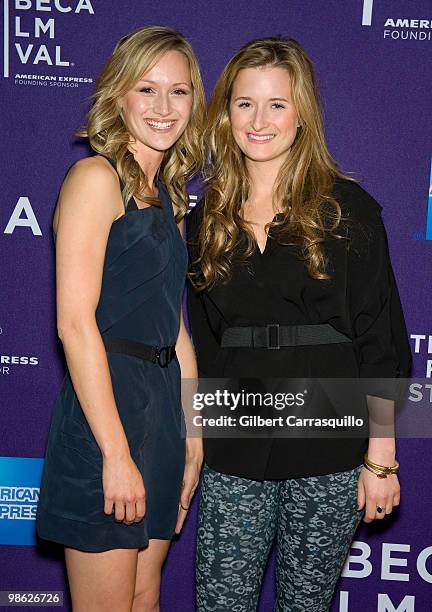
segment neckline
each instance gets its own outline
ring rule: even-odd
[[[268,251],[269,245],[269,240],[273,239],[269,232],[265,242],[263,251],[261,251],[260,247],[255,237],[255,241],[256,251],[260,258],[264,257]],[[284,216],[284,212],[280,212],[275,214],[271,222],[273,222]]]
[[[132,209],[132,211],[137,210],[144,210],[148,208],[152,208],[153,206],[152,205],[148,205],[144,207],[139,207],[133,195],[132,195],[129,201],[130,201],[131,200],[133,201],[135,205],[135,209]],[[161,187],[163,183],[160,179],[156,178],[155,180],[156,186],[157,184],[158,192],[157,196],[161,201]],[[126,210],[129,203],[128,201],[128,205],[126,206]],[[163,206],[162,204],[161,207]]]
[[[150,209],[163,209],[164,205],[162,202],[163,197],[164,197],[161,193],[165,186],[163,182],[158,178],[156,178],[155,181],[158,187],[158,196],[161,202],[161,205],[160,207],[151,205],[144,207],[138,207],[135,199],[132,195],[129,201],[125,208],[125,212],[119,217],[113,221],[111,227],[119,221],[126,217],[132,213],[142,212],[146,211]],[[135,203],[135,208],[127,210],[131,199]]]
[[[111,227],[115,224],[123,219],[128,216],[134,213],[141,213],[150,209],[160,208],[162,207],[157,207],[152,205],[142,208],[138,208],[138,207],[134,210],[129,210],[113,221]]]

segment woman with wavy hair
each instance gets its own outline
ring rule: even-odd
[[[63,183],[53,221],[56,244],[57,325],[68,367],[55,407],[49,435],[37,517],[39,537],[63,544],[74,610],[158,610],[160,573],[173,534],[180,531],[199,477],[203,453],[199,440],[184,440],[179,378],[197,376],[194,352],[183,322],[181,303],[187,268],[187,250],[180,232],[187,205],[186,181],[202,163],[200,146],[205,100],[198,64],[190,43],[179,33],[166,27],[140,27],[119,41],[98,78],[86,129],[81,131],[96,154],[74,163]]]
[[[322,417],[349,416],[355,405],[354,391],[342,405],[337,405],[338,390],[315,384],[313,379],[373,379],[360,398],[360,415],[368,417],[367,410],[383,411],[390,426],[396,387],[391,380],[409,375],[411,357],[403,315],[391,265],[380,205],[354,181],[342,175],[327,149],[313,64],[297,41],[280,37],[255,40],[245,45],[228,63],[217,82],[209,107],[205,139],[209,163],[205,196],[186,219],[191,264],[188,313],[201,378],[227,379],[241,391],[273,389],[267,379],[308,383],[301,402],[280,412],[266,408],[264,425],[251,431],[248,407],[229,411],[231,421],[224,429],[204,428],[204,465],[197,552],[197,610],[250,612],[256,609],[263,573],[272,543],[277,539],[277,611],[282,612],[319,612],[328,610],[350,543],[362,517],[367,522],[385,517],[400,500],[394,435],[369,437],[364,429],[329,436]],[[298,435],[288,433],[287,417],[314,416],[315,431],[306,424]],[[382,377],[391,379],[382,386]]]

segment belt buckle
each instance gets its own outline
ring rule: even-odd
[[[279,324],[266,324],[267,334],[267,349],[280,349]]]
[[[167,367],[170,361],[171,353],[171,346],[166,346],[164,347],[156,347],[156,349],[154,361],[158,363],[160,367],[164,368]],[[165,358],[161,361],[161,355],[162,355],[165,354]]]

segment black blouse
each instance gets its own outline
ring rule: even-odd
[[[348,232],[351,241],[328,239],[325,247],[332,281],[323,281],[310,278],[299,255],[299,247],[279,244],[275,239],[275,230],[270,232],[263,255],[257,246],[247,265],[234,262],[231,280],[226,284],[220,283],[201,293],[197,293],[188,285],[188,320],[197,357],[200,378],[251,377],[272,378],[279,377],[362,378],[375,379],[408,377],[411,369],[411,353],[398,291],[390,260],[386,233],[381,216],[382,207],[355,182],[337,179],[334,186],[334,194],[342,209],[342,215],[349,220],[338,233]],[[258,480],[310,476],[348,470],[360,465],[367,447],[367,437],[339,439],[329,438],[302,439],[266,438],[204,438],[205,462],[213,469],[225,473]],[[283,347],[277,350],[249,348],[220,348],[220,340],[225,328],[236,326],[265,325],[270,323],[289,325],[327,323],[350,338],[353,342],[307,346]],[[187,216],[187,237],[191,262],[196,257],[195,236],[203,215],[199,203]],[[388,397],[377,389],[374,395]]]

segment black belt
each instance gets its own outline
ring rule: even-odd
[[[154,363],[158,363],[160,367],[167,367],[170,361],[176,356],[175,345],[160,347],[147,345],[140,342],[122,338],[117,338],[109,336],[102,336],[105,347],[108,352],[122,353],[147,360]]]
[[[314,345],[352,342],[351,339],[328,324],[294,325],[280,325],[276,323],[262,326],[232,327],[226,329],[223,333],[221,341],[221,347],[225,348],[242,347],[276,349],[287,346]]]

